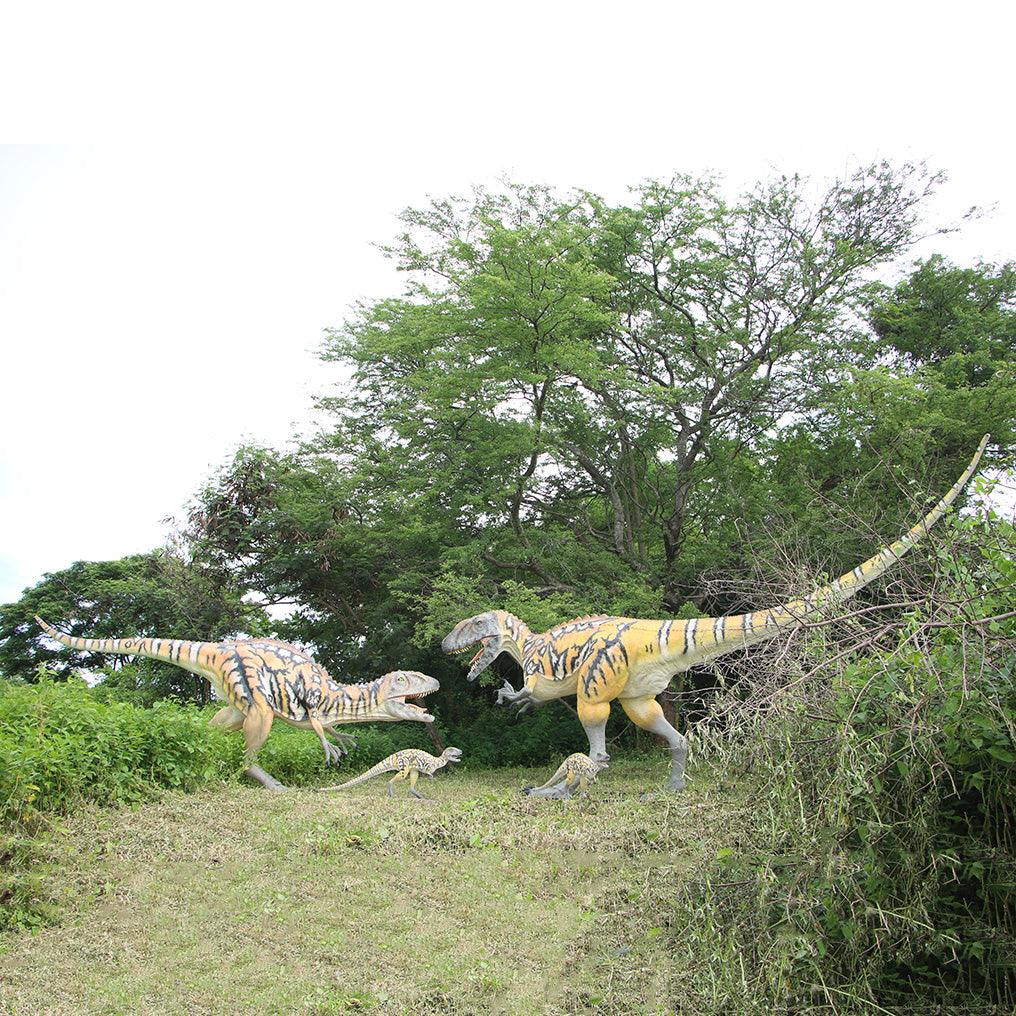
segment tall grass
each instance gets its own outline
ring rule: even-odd
[[[767,682],[761,673],[716,708],[724,721],[711,737],[699,737],[698,763],[708,760],[751,787],[752,818],[693,880],[646,895],[640,921],[669,927],[681,974],[672,986],[702,1013],[753,1012],[1007,1012],[1016,1010],[1016,615],[1016,540],[1012,526],[999,520],[960,519],[939,551],[935,571],[920,578],[920,608],[900,611],[872,631],[871,614],[837,626],[815,626],[793,652],[781,652],[777,676]]]

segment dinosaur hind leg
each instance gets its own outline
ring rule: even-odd
[[[631,721],[641,728],[663,737],[668,743],[672,759],[672,770],[666,786],[667,790],[677,792],[685,788],[684,771],[688,750],[688,740],[681,734],[666,720],[659,702],[653,697],[646,697],[621,701],[622,707]]]
[[[410,787],[409,794],[416,798],[423,800],[433,800],[433,799],[423,794],[416,789],[416,784],[420,774],[416,769],[410,771],[409,775]]]
[[[274,717],[273,712],[253,705],[244,719],[243,730],[246,748],[245,752],[248,765],[245,773],[268,789],[279,791],[286,790],[285,786],[273,778],[256,764],[257,754],[269,735]]]
[[[245,720],[245,716],[241,711],[232,706],[226,706],[219,710],[209,721],[209,725],[213,725],[229,732],[239,731],[243,727]]]

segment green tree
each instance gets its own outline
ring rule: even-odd
[[[565,200],[542,188],[515,187],[405,212],[406,231],[387,252],[410,278],[404,296],[365,305],[330,338],[325,355],[353,366],[355,389],[325,404],[340,416],[332,447],[380,467],[367,481],[394,483],[402,495],[459,520],[461,529],[482,535],[484,566],[559,592],[614,584],[623,576],[663,590],[663,606],[672,611],[701,589],[684,553],[717,461],[756,447],[788,416],[803,411],[819,377],[843,377],[856,324],[851,312],[875,266],[904,254],[914,238],[919,206],[935,179],[915,168],[878,165],[832,185],[812,203],[800,178],[778,178],[729,203],[711,179],[680,178],[639,188],[632,203],[617,207],[586,193]]]
[[[310,644],[337,673],[366,678],[389,666],[412,665],[439,675],[458,673],[437,651],[439,629],[477,604],[525,603],[532,620],[549,614],[533,605],[646,616],[742,609],[744,581],[785,540],[812,572],[842,572],[896,534],[919,500],[954,478],[985,429],[1005,437],[1013,416],[1004,357],[990,379],[981,371],[954,397],[946,420],[937,363],[916,364],[878,332],[895,291],[871,286],[871,271],[907,252],[931,177],[912,167],[875,166],[808,199],[809,186],[795,178],[778,178],[729,203],[710,179],[647,184],[622,206],[582,193],[565,199],[543,188],[512,186],[405,212],[405,230],[387,250],[408,280],[403,295],[360,305],[345,326],[329,334],[323,355],[351,368],[351,378],[321,404],[333,420],[319,437],[290,454],[247,448],[203,490],[190,517],[194,555],[268,601],[295,606],[279,633]]]

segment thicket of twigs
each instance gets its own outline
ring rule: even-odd
[[[1016,531],[1010,523],[990,515],[953,518],[874,596],[849,602],[760,657],[757,650],[740,662],[741,677],[716,698],[710,722],[700,724],[699,758],[716,762],[731,779],[748,782],[754,802],[746,829],[700,877],[672,889],[647,918],[658,922],[665,910],[682,970],[674,995],[697,999],[702,1011],[938,1012],[1011,1011],[1016,1004],[1016,813]]]

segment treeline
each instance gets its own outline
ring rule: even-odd
[[[904,270],[936,178],[919,167],[879,164],[817,189],[799,178],[776,177],[733,199],[713,179],[683,177],[640,185],[626,203],[517,185],[408,210],[387,254],[407,279],[402,295],[363,304],[326,337],[321,356],[343,365],[348,379],[318,401],[332,422],[294,451],[245,446],[199,491],[173,547],[115,562],[78,563],[43,580],[17,603],[0,608],[0,672],[30,680],[39,662],[64,671],[76,661],[42,642],[30,618],[38,612],[80,634],[206,638],[269,633],[307,645],[341,678],[363,679],[400,665],[448,678],[460,672],[438,652],[439,637],[460,617],[494,606],[514,610],[535,629],[589,611],[645,616],[712,614],[755,606],[792,559],[800,584],[850,567],[897,533],[950,484],[985,431],[994,434],[993,449],[1012,448],[1016,379],[1016,273],[1011,265],[958,267],[931,256],[891,286],[875,278]],[[84,661],[138,702],[166,695],[203,702],[208,691],[192,676],[168,667],[96,657]],[[488,704],[484,697],[445,696],[439,706],[450,722]],[[269,618],[270,605],[289,605],[284,621]]]

